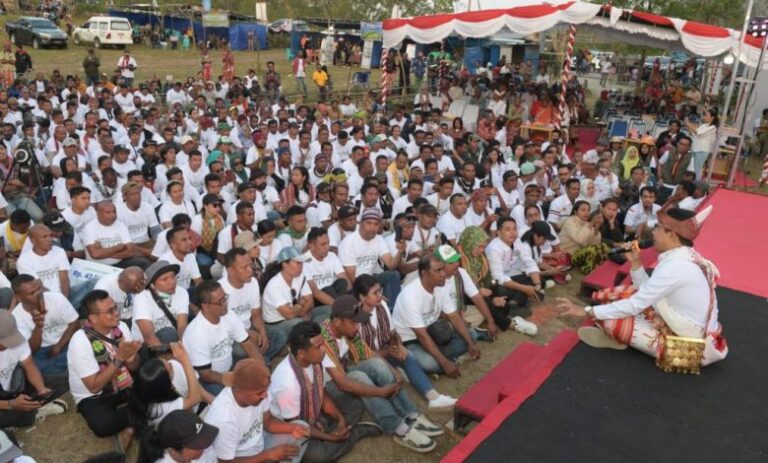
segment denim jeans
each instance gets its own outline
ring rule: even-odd
[[[67,359],[67,346],[55,357],[51,358],[50,356],[53,346],[46,347],[42,347],[34,354],[33,361],[44,377],[57,376],[65,376],[68,374]]]
[[[381,284],[383,293],[387,301],[390,308],[394,308],[395,303],[401,289],[401,281],[400,272],[393,270],[389,271],[385,271],[381,273],[373,275],[376,280]]]
[[[406,347],[411,354],[426,373],[443,373],[443,370],[435,358],[424,349],[418,341],[413,343],[409,343]],[[468,351],[468,347],[465,341],[454,331],[451,339],[445,346],[437,346],[441,353],[450,360],[454,361],[460,356]]]
[[[279,331],[283,334],[285,339],[287,340],[293,327],[304,320],[302,317],[296,317],[291,319],[271,324],[266,324],[268,331]],[[310,320],[319,324],[330,317],[331,311],[331,307],[326,305],[315,306],[310,313]]]
[[[289,461],[293,463],[297,463],[301,462],[304,454],[306,452],[308,441],[307,439],[296,439],[290,434],[274,434],[264,431],[264,450],[266,450],[286,444],[290,444],[299,446],[299,454],[289,460],[281,460],[284,461]],[[301,420],[294,420],[290,423],[298,423],[308,427],[307,423]]]
[[[366,409],[378,425],[388,434],[393,434],[396,429],[405,418],[417,412],[417,408],[413,404],[405,391],[401,389],[397,394],[389,398],[375,397],[361,397]],[[351,366],[346,376],[351,380],[372,386],[386,386],[395,382],[395,377],[387,363],[382,358],[372,358]]]
[[[8,203],[7,212],[8,216],[17,209],[24,210],[29,213],[30,217],[34,222],[38,222],[42,220],[44,213],[43,209],[32,199],[24,195],[19,194],[16,198],[6,200]]]
[[[297,89],[302,95],[306,97],[307,95],[307,89],[305,81],[305,77],[296,77],[297,87]]]
[[[409,353],[406,357],[405,361],[401,361],[393,357],[387,357],[387,361],[394,366],[403,369],[410,382],[417,391],[422,397],[425,397],[427,392],[434,389],[433,385],[425,372],[414,356]]]
[[[263,355],[267,364],[271,363],[271,360],[275,358],[280,353],[287,342],[287,337],[283,331],[269,328],[272,326],[266,326],[267,338],[269,342],[269,346],[267,350]],[[240,343],[233,343],[233,349],[232,353],[233,357],[233,366],[240,360],[247,358],[247,354]]]
[[[695,180],[702,180],[702,175],[705,165],[706,161],[710,154],[709,152],[703,151],[693,152],[694,167],[694,171],[696,176]]]
[[[310,439],[302,460],[303,463],[317,463],[334,462],[352,450],[359,437],[353,428],[348,439],[338,442],[334,442],[317,439]],[[353,426],[358,423],[365,409],[363,404],[359,397],[339,390],[335,383],[331,381],[325,385],[326,392],[344,417],[347,426]],[[338,423],[335,422],[326,415],[322,415],[319,420],[326,432],[331,432],[335,430]]]

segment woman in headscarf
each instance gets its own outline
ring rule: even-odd
[[[577,200],[573,207],[572,215],[564,221],[559,237],[561,242],[561,248],[571,254],[571,264],[585,274],[590,272],[607,257],[607,246],[602,243],[602,236],[600,230],[604,220],[601,211],[590,212],[590,204],[582,200]]]
[[[590,212],[593,212],[599,209],[600,205],[600,201],[598,197],[596,187],[595,189],[594,181],[587,178],[581,179],[581,188],[579,197],[576,199],[586,202],[590,207]],[[574,208],[575,211],[575,205]]]
[[[629,146],[626,150],[623,157],[619,163],[619,167],[620,179],[622,182],[630,179],[632,169],[637,166],[643,166],[642,158],[640,158],[638,149],[634,146]]]
[[[457,249],[461,256],[461,266],[469,275],[484,298],[496,325],[505,332],[510,326],[511,322],[507,315],[509,311],[506,296],[495,296],[493,292],[494,282],[491,275],[488,261],[485,252],[485,248],[489,241],[489,237],[483,228],[476,226],[468,226],[461,234],[458,241]]]

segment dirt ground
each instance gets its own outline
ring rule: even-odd
[[[32,456],[40,463],[79,462],[90,456],[114,450],[114,440],[110,438],[100,439],[95,437],[75,410],[71,397],[67,395],[71,410],[63,415],[49,417],[35,427],[16,430],[25,454]],[[555,296],[575,296],[578,292],[580,278],[576,278],[569,285],[556,287],[548,291],[547,300],[535,307],[531,319],[539,324],[539,334],[533,338],[511,331],[502,333],[494,343],[480,343],[482,357],[478,361],[465,364],[461,367],[462,376],[457,379],[441,378],[434,382],[440,392],[456,397],[460,396],[522,342],[529,341],[542,344],[547,342],[563,329],[573,325],[577,321],[558,318],[552,305]],[[439,461],[462,437],[447,430],[445,435],[437,438],[438,446],[435,451],[425,455],[418,454],[398,445],[390,437],[385,436],[364,440],[358,443],[352,452],[341,461],[345,463],[362,462],[370,463],[425,462]],[[452,421],[452,412],[428,414],[436,422],[444,425]],[[408,385],[408,393],[420,409],[427,410],[427,403]],[[133,460],[138,449],[134,443],[129,454]]]

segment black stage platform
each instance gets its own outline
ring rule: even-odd
[[[580,343],[566,357],[536,393],[525,402],[510,416],[465,461],[481,463],[500,461],[539,462],[768,462],[768,304],[764,298],[720,288],[718,292],[721,322],[730,351],[725,361],[704,368],[700,376],[665,373],[658,369],[651,358],[631,349],[624,351],[597,350]]]

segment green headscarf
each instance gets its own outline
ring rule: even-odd
[[[490,273],[486,256],[484,254],[480,256],[476,257],[472,255],[472,251],[479,245],[485,243],[489,240],[489,236],[484,229],[478,226],[468,226],[461,234],[458,241],[461,249],[462,259],[462,266],[470,275],[475,282],[482,287],[486,287]]]

